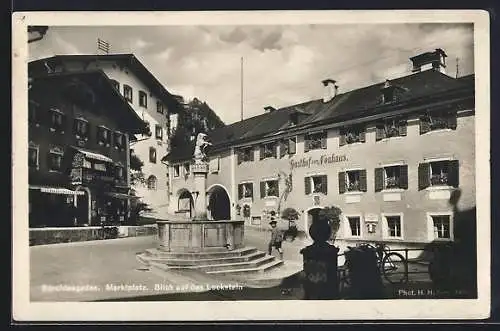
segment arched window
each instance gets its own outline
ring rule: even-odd
[[[152,175],[148,177],[147,181],[147,185],[148,189],[152,190],[156,190],[157,186],[157,178],[153,175]]]

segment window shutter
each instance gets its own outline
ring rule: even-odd
[[[291,138],[289,138],[288,141],[288,154],[295,154],[296,152],[296,140]]]
[[[239,184],[238,187],[238,199],[242,199],[243,197],[243,184]]]
[[[344,172],[339,172],[338,176],[339,182],[339,194],[341,194],[345,193],[346,189],[346,173]]]
[[[346,138],[345,133],[341,131],[339,137],[339,146],[343,146],[346,145]]]
[[[366,140],[366,134],[364,130],[360,132],[359,135],[359,141],[364,143]]]
[[[260,182],[260,197],[263,198],[267,195],[265,195],[266,187],[265,182]]]
[[[307,195],[311,193],[311,177],[305,177],[304,180],[305,190],[305,194]]]
[[[457,128],[457,113],[455,112],[450,112],[452,113],[448,114],[447,123],[448,121],[448,128],[454,130]]]
[[[275,181],[276,187],[276,196],[278,197],[280,196],[279,181]]]
[[[323,149],[327,149],[327,134],[325,131],[322,135],[321,140],[321,148]]]
[[[322,194],[323,192],[326,196],[327,194],[327,190],[328,192],[327,187],[328,183],[327,182],[327,177],[328,176],[324,175],[321,177],[322,189]]]
[[[430,164],[428,163],[420,163],[418,169],[418,180],[419,190],[425,189],[425,188],[429,187],[430,183]]]
[[[403,120],[399,122],[399,126],[398,128],[400,137],[401,136],[406,136],[407,134],[407,121],[405,120]]]
[[[260,146],[260,160],[264,159],[264,145],[260,145],[259,148]]]
[[[273,157],[276,158],[277,158],[277,153],[278,145],[277,143],[273,143]]]
[[[376,141],[377,141],[381,140],[385,138],[385,130],[383,126],[379,124],[379,125],[376,126]]]
[[[401,165],[400,168],[400,172],[399,187],[403,189],[408,189],[408,165]]]
[[[78,133],[78,121],[79,120],[75,119],[73,121],[73,133],[76,134]]]
[[[382,168],[375,168],[375,192],[379,192],[383,190],[384,186],[384,169]]]
[[[420,118],[419,124],[420,126],[420,134],[423,134],[428,132],[431,130],[430,125],[430,120],[427,118],[423,116],[421,117]]]
[[[456,188],[459,186],[459,161],[457,160],[451,160],[453,161],[449,161],[449,164],[448,185],[452,186]]]
[[[239,150],[236,151],[237,157],[237,163],[240,164],[242,163],[242,152]]]
[[[310,139],[309,135],[305,135],[304,138],[304,152],[308,152],[309,150],[309,145]]]
[[[360,191],[365,192],[367,191],[367,179],[366,170],[360,170],[360,176],[359,174],[360,182],[360,188],[359,186]]]
[[[254,161],[254,156],[255,150],[254,152],[254,147],[252,147],[254,146],[250,147],[250,161]]]
[[[253,193],[253,183],[249,183],[251,184],[247,184],[249,185],[251,194],[251,198],[253,198],[254,194]]]

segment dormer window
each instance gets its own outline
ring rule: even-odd
[[[298,119],[299,117],[297,112],[293,112],[295,113],[291,113],[289,116],[290,125],[293,126],[297,125],[298,123]]]
[[[386,81],[382,89],[382,103],[384,104],[389,103],[395,101],[395,86],[392,85],[389,80],[386,80]]]

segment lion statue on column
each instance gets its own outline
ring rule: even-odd
[[[207,161],[206,148],[212,145],[208,140],[208,136],[206,134],[202,133],[198,133],[196,140],[196,144],[194,152],[194,157],[195,163],[201,163]]]

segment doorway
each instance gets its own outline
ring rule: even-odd
[[[211,218],[214,220],[231,220],[231,214],[230,201],[229,196],[226,191],[222,186],[214,185],[208,192],[209,197],[208,200],[208,208],[210,212]]]

